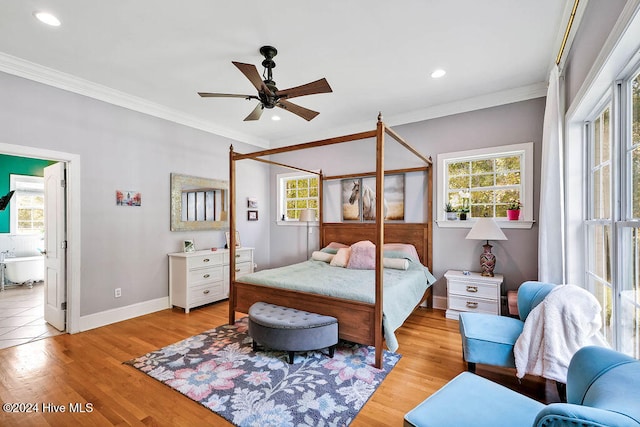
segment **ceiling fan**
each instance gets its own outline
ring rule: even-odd
[[[287,101],[291,98],[314,94],[333,92],[325,78],[299,86],[279,91],[272,79],[272,70],[276,65],[273,59],[277,54],[276,48],[271,46],[262,46],[259,51],[266,59],[261,63],[265,69],[266,77],[263,72],[262,80],[255,65],[231,61],[235,66],[245,75],[258,91],[258,95],[249,95],[197,92],[202,97],[222,97],[252,99],[256,99],[260,101],[253,111],[243,121],[259,120],[265,108],[271,109],[278,107],[293,113],[308,121],[316,117],[320,113]]]

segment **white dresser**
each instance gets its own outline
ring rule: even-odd
[[[493,277],[487,277],[475,272],[465,275],[462,271],[450,270],[444,274],[447,281],[447,305],[446,318],[457,320],[460,312],[479,312],[500,315],[501,311],[501,286],[503,282],[503,275],[497,274]]]
[[[201,250],[189,253],[182,252],[169,254],[169,293],[170,305],[184,308],[187,314],[192,308],[224,299],[229,297],[230,272],[229,265],[229,249],[219,249],[215,251],[207,250]],[[243,248],[236,249],[235,271],[237,277],[254,272],[253,248]]]

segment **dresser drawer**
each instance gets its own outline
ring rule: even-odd
[[[187,260],[187,267],[189,270],[199,268],[205,268],[209,266],[222,265],[223,263],[223,255],[221,254],[212,253],[210,254],[201,255],[189,257]]]
[[[493,314],[499,314],[499,306],[497,300],[487,300],[454,295],[449,295],[449,309],[459,311],[488,313]]]
[[[191,306],[195,306],[214,301],[219,300],[221,297],[224,298],[223,293],[223,281],[218,281],[220,282],[209,283],[198,286],[193,287],[189,289],[189,298]]]
[[[237,263],[235,269],[236,274],[236,278],[240,277],[244,275],[252,273],[251,263],[246,262],[244,263]]]
[[[252,257],[252,250],[245,250],[239,249],[238,251],[237,249],[235,256],[236,264],[246,262],[250,262]],[[228,254],[225,258],[225,264],[228,265],[229,261]]]
[[[188,271],[188,286],[190,286],[204,282],[223,281],[223,266],[218,267],[207,268],[192,270]]]
[[[500,288],[492,284],[486,284],[470,281],[466,281],[448,280],[449,291],[448,289],[450,295],[463,295],[468,297],[489,299],[498,300],[500,296],[498,295]]]

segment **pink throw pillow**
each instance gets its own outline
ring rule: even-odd
[[[334,249],[347,248],[350,246],[341,243],[335,242],[331,242],[325,247],[327,248]]]
[[[351,255],[348,263],[347,268],[352,269],[370,270],[375,269],[375,245],[369,241],[363,241],[355,243],[351,247]]]

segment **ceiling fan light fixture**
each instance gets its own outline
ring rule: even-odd
[[[273,115],[271,118],[271,120],[275,121],[279,121],[281,120],[280,116],[277,115]]]
[[[436,69],[431,73],[431,77],[435,79],[443,77],[446,73],[447,72],[443,69]]]
[[[34,17],[40,21],[41,22],[50,26],[57,27],[61,25],[60,21],[57,17],[50,13],[41,11],[37,11],[33,13]]]

